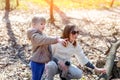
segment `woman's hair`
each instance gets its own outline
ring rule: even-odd
[[[35,15],[32,19],[31,23],[34,24],[43,23],[41,22],[46,22],[46,19],[43,17],[39,15]]]
[[[68,38],[68,40],[71,38],[69,38],[71,31],[73,31],[76,27],[77,29],[77,26],[73,24],[69,24],[65,25],[65,27],[63,31],[62,36],[63,39]],[[72,44],[75,46],[76,46],[76,41]]]

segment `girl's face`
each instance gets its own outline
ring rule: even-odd
[[[42,32],[43,32],[43,31],[45,28],[45,22],[41,22],[36,25],[39,31]]]
[[[76,28],[75,29],[71,31],[69,36],[70,40],[71,41],[75,41],[77,39],[79,32]]]

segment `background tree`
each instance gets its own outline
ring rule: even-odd
[[[110,6],[111,8],[113,5],[115,0],[112,0]]]
[[[10,0],[6,0],[5,3],[5,10],[8,11],[10,10]]]
[[[50,0],[50,22],[53,23],[54,23],[54,18],[53,13],[53,9],[54,3],[53,5],[53,0]]]
[[[7,22],[5,23],[10,23],[9,18],[10,5],[10,0],[5,0],[5,14],[3,18],[3,21]]]
[[[16,0],[16,3],[18,7],[19,5],[19,0]]]

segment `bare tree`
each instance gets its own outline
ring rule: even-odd
[[[112,0],[110,6],[111,8],[113,5],[115,0]]]
[[[5,10],[9,11],[10,9],[10,0],[6,0],[5,5]]]
[[[16,3],[18,7],[19,5],[19,0],[16,0]]]
[[[53,0],[51,0],[50,5],[50,22],[53,23],[54,23],[54,19],[53,12]]]
[[[3,21],[5,21],[7,23],[11,22],[9,21],[9,17],[10,5],[10,0],[6,0],[5,3],[5,13],[3,17]]]

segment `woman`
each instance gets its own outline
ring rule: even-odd
[[[78,79],[80,79],[82,76],[82,70],[76,67],[75,65],[71,64],[70,58],[71,58],[74,54],[81,66],[85,66],[84,65],[88,67],[97,70],[95,71],[103,72],[104,74],[105,70],[105,69],[95,67],[88,59],[85,55],[80,45],[77,41],[77,38],[79,33],[78,29],[75,25],[71,24],[67,24],[64,29],[62,36],[63,40],[64,39],[68,38],[67,44],[65,45],[60,44],[58,43],[52,46],[53,54],[53,61],[50,61],[47,65],[46,63],[47,71],[47,80],[53,80],[54,75],[58,73],[60,73],[60,76],[62,80]]]

